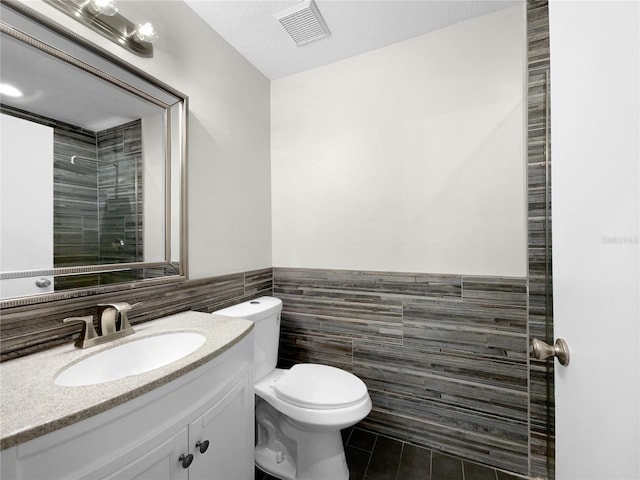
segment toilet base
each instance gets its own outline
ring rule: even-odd
[[[312,430],[307,427],[296,422],[283,415],[261,398],[256,397],[256,418],[258,425],[258,437],[255,452],[256,465],[264,471],[283,480],[348,480],[349,476],[340,430]]]

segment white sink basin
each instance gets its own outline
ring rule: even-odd
[[[144,373],[169,364],[184,357],[198,349],[205,341],[205,336],[197,333],[187,332],[176,332],[157,335],[131,341],[89,356],[63,370],[55,379],[55,384],[63,386],[81,386],[97,384],[120,379],[133,375]]]

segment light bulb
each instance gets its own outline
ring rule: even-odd
[[[152,42],[157,40],[158,36],[153,26],[150,22],[143,24],[139,24],[136,29],[134,34],[137,40],[147,42]]]
[[[88,7],[91,12],[97,15],[114,16],[118,11],[114,0],[90,0]]]
[[[5,95],[11,97],[21,97],[23,96],[23,92],[17,88],[12,85],[5,83],[0,83],[0,94]]]

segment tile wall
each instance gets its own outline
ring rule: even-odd
[[[142,206],[144,191],[141,175],[142,170],[141,121],[137,120],[119,126],[95,132],[51,120],[54,130],[54,266],[61,267],[106,263],[130,262],[141,261],[143,257],[143,217]],[[59,277],[55,278],[55,290],[85,287],[114,282],[113,275],[96,274]],[[139,272],[128,271],[117,274],[123,277],[120,281],[137,280]]]
[[[99,263],[99,229],[97,199],[98,195],[97,172],[97,161],[87,159],[96,159],[96,136],[94,132],[58,122],[52,121],[54,130],[54,167],[53,171],[54,205],[54,265],[61,267],[92,264]],[[77,155],[84,158],[75,158],[72,164],[72,157]]]
[[[260,296],[272,294],[272,268],[243,272],[197,280],[191,280],[152,286],[144,286],[132,284],[128,290],[109,293],[92,294],[91,288],[85,291],[86,295],[78,298],[70,298],[49,302],[33,303],[32,299],[27,298],[3,301],[0,313],[0,360],[5,361],[49,348],[60,344],[72,342],[72,337],[80,333],[80,326],[61,323],[63,318],[71,316],[96,315],[96,304],[118,301],[141,304],[131,311],[129,317],[133,325],[182,311],[191,310],[210,312]],[[96,320],[95,325],[97,330],[99,324]]]
[[[551,143],[546,130],[547,119],[546,110],[548,90],[547,81],[550,65],[548,15],[548,1],[527,1],[528,77],[528,166],[528,260],[529,303],[528,314],[529,336],[541,339],[553,344],[551,217],[550,205],[548,201],[551,197],[550,158],[546,158],[547,148]],[[555,425],[553,391],[554,363],[531,359],[529,371],[530,411],[530,466],[532,475],[543,477],[554,478]]]
[[[528,473],[528,426],[527,283],[525,278],[480,277],[377,272],[274,268],[274,294],[284,301],[281,332],[280,364],[284,367],[301,362],[325,363],[353,372],[365,381],[373,401],[373,411],[361,424],[362,428],[414,444],[522,474]]]
[[[97,150],[100,161],[98,168],[98,194],[100,233],[100,243],[99,254],[101,263],[111,263],[143,261],[143,197],[144,193],[142,177],[142,129],[140,119],[97,133]]]

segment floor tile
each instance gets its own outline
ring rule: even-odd
[[[255,467],[255,480],[278,480],[277,478],[261,470],[257,467]]]
[[[460,459],[447,455],[441,454],[436,452],[432,452],[431,475],[431,480],[463,480],[462,462]]]
[[[341,431],[349,473],[349,480],[525,480],[523,477],[465,460],[399,441],[357,428],[351,428]],[[279,480],[255,467],[255,480]]]
[[[354,428],[349,439],[347,445],[355,447],[370,452],[372,451],[376,440],[377,435],[373,433],[363,430],[356,428]]]
[[[464,477],[465,480],[497,480],[497,474],[495,469],[486,466],[471,462],[463,461],[463,465]]]
[[[402,442],[378,435],[376,440],[367,471],[366,470],[365,480],[396,480],[402,448]]]
[[[371,453],[351,446],[345,446],[345,455],[349,471],[349,480],[363,480],[365,477],[365,473],[371,457]]]
[[[405,443],[403,447],[401,457],[397,480],[430,480],[431,456],[431,451],[427,449],[418,447],[410,444]]]
[[[353,428],[349,428],[341,430],[342,441],[343,445],[346,445],[349,438],[353,430]]]

